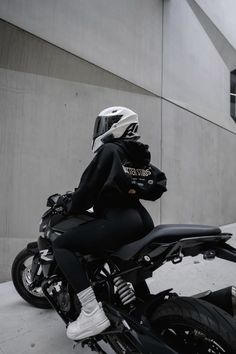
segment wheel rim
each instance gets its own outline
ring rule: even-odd
[[[41,287],[36,287],[32,289],[31,290],[30,286],[32,283],[31,272],[31,268],[33,256],[29,256],[31,257],[26,258],[22,264],[21,267],[21,274],[22,282],[26,290],[31,294],[39,298],[45,297],[44,296],[44,295]]]
[[[221,343],[222,341],[217,338],[209,333],[209,331],[202,328],[195,328],[198,326],[194,326],[179,324],[172,324],[167,326],[160,331],[159,332],[169,346],[175,350],[177,350],[179,354],[215,354],[224,354],[228,353],[227,347],[225,349],[225,344]]]

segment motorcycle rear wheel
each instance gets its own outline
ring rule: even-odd
[[[185,297],[176,297],[168,301],[156,309],[152,316],[151,320],[152,326],[156,334],[161,335],[162,337],[169,346],[180,354],[205,354],[209,353],[214,354],[236,354],[236,320],[226,312],[219,308],[202,300]]]
[[[48,301],[43,294],[41,287],[30,290],[28,287],[31,281],[30,276],[30,270],[33,256],[29,249],[25,248],[16,256],[12,265],[11,273],[14,286],[17,291],[22,298],[27,302],[38,308],[47,309],[52,308]]]

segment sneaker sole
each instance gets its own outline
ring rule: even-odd
[[[94,336],[102,332],[111,325],[109,320],[105,320],[105,321],[96,326],[96,330],[92,330],[84,332],[81,334],[77,336],[72,338],[73,337],[68,337],[69,339],[76,340],[80,340],[89,337]]]

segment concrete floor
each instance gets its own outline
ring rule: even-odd
[[[19,297],[13,286],[12,282],[0,283],[0,354],[52,354],[91,353],[90,349],[82,349],[80,346],[73,350],[73,343],[66,338],[64,324],[57,314],[52,310],[43,310],[32,307]],[[208,262],[202,260],[201,256],[193,258],[187,258],[179,265],[166,264],[159,270],[154,273],[153,278],[148,281],[151,291],[155,292],[172,287],[180,294],[187,294],[189,295],[209,289],[216,289],[235,284],[236,286],[236,279],[235,264],[218,259]],[[223,227],[223,231],[228,231],[234,233],[233,239],[230,243],[236,247],[236,224]]]

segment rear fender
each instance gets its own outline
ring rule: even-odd
[[[176,294],[172,293],[173,288],[171,288],[154,295],[150,295],[149,300],[145,301],[145,305],[144,312],[147,318],[150,318],[156,308],[160,306],[166,301],[166,297],[170,298],[168,297],[176,296]]]

